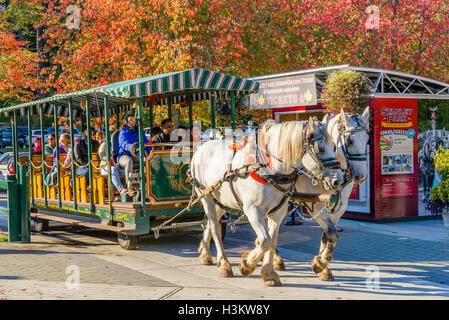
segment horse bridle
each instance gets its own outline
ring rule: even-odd
[[[310,172],[307,170],[304,171],[303,168],[296,168],[297,172],[307,175],[312,181],[317,182],[318,180],[322,180],[325,173],[325,169],[339,169],[340,167],[339,161],[334,157],[323,159],[319,159],[317,154],[324,151],[319,145],[319,141],[324,141],[324,136],[323,135],[310,139],[308,136],[303,145],[303,151],[302,158],[307,153],[315,163],[318,168],[318,175]]]
[[[340,168],[340,164],[338,160],[334,157],[323,159],[319,159],[317,154],[324,151],[319,145],[319,142],[324,140],[324,136],[320,136],[312,139],[309,138],[305,139],[305,143],[303,145],[303,152],[301,157],[302,159],[307,152],[311,158],[315,163],[318,168],[318,174],[311,172],[302,166],[296,168],[289,166],[295,171],[291,174],[297,176],[303,174],[307,176],[311,179],[316,183],[324,177],[325,173],[325,168],[336,169]],[[263,158],[258,156],[261,151],[262,151],[268,154],[268,151],[259,142],[259,129],[256,132],[256,138],[255,140],[257,145],[256,150],[256,159]],[[285,162],[270,153],[270,157],[281,163]],[[308,129],[305,136],[308,136]]]
[[[366,132],[369,138],[367,144],[371,144],[371,135],[369,130],[365,126],[360,123],[358,116],[354,116],[357,123],[357,127],[352,129],[339,129],[339,138],[343,140],[342,147],[343,153],[346,159],[349,172],[353,172],[353,167],[350,161],[366,161],[368,157],[369,153],[365,151],[364,153],[351,153],[348,149],[348,139],[352,134],[362,132]]]

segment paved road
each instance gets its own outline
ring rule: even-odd
[[[164,234],[157,240],[151,238],[142,240],[137,250],[125,251],[118,246],[114,234],[102,231],[68,227],[54,224],[49,232],[32,235],[30,244],[0,243],[0,299],[233,299],[249,300],[256,299],[405,299],[449,299],[449,234],[439,220],[385,224],[365,223],[343,219],[339,225],[344,228],[335,252],[335,260],[330,264],[335,277],[335,282],[322,282],[311,271],[310,262],[318,249],[321,230],[315,222],[309,222],[296,226],[282,226],[279,242],[279,251],[286,260],[287,271],[279,272],[283,286],[274,288],[265,287],[259,277],[260,267],[248,278],[240,275],[238,267],[241,254],[252,247],[255,236],[249,225],[239,226],[234,234],[228,231],[224,244],[234,272],[234,278],[220,278],[216,266],[199,265],[196,251],[200,238],[200,233],[188,232]],[[379,283],[367,282],[374,273],[366,271],[378,269]],[[5,217],[0,216],[0,228],[5,229]],[[78,270],[80,282],[78,287],[71,280],[75,279]]]

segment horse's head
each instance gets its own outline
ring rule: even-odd
[[[335,153],[335,145],[327,132],[328,120],[327,114],[321,123],[315,118],[310,118],[307,126],[306,137],[303,147],[302,164],[308,171],[312,173],[313,177],[323,182],[324,187],[329,190],[332,189],[337,189],[343,182],[343,178]]]
[[[339,152],[343,152],[344,157],[346,160],[346,168],[350,171],[354,183],[359,184],[363,183],[367,177],[367,167],[366,163],[367,157],[366,147],[370,140],[369,125],[369,106],[364,111],[362,115],[349,116],[342,110],[338,117],[338,130],[333,130],[332,134],[332,138],[339,148]]]

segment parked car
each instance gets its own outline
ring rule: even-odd
[[[0,179],[4,180],[9,175],[14,174],[14,169],[15,171],[14,165],[14,161],[13,152],[6,152],[0,155]],[[27,158],[29,153],[25,152],[21,152],[20,154],[19,152],[19,157],[26,156]]]
[[[39,129],[35,130],[32,130],[32,142],[34,143],[35,138],[39,137],[40,139],[41,137],[41,130]],[[48,131],[44,129],[44,144],[47,144],[48,142]]]
[[[60,127],[59,128],[59,135],[63,134],[64,133],[70,133],[70,132],[69,128],[68,128],[64,126]],[[74,136],[80,138],[81,138],[81,135],[77,128],[75,126],[74,131]]]
[[[11,129],[1,129],[0,132],[0,147],[3,148],[10,146],[12,146],[12,133]]]
[[[28,147],[28,141],[29,143],[28,136],[28,129],[23,127],[19,127],[17,130],[18,134],[18,144],[19,148],[24,148]]]

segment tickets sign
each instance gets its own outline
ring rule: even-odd
[[[260,83],[259,92],[250,96],[250,109],[258,109],[277,108],[315,105],[317,104],[315,74],[305,75],[270,79],[264,80],[256,80]]]

